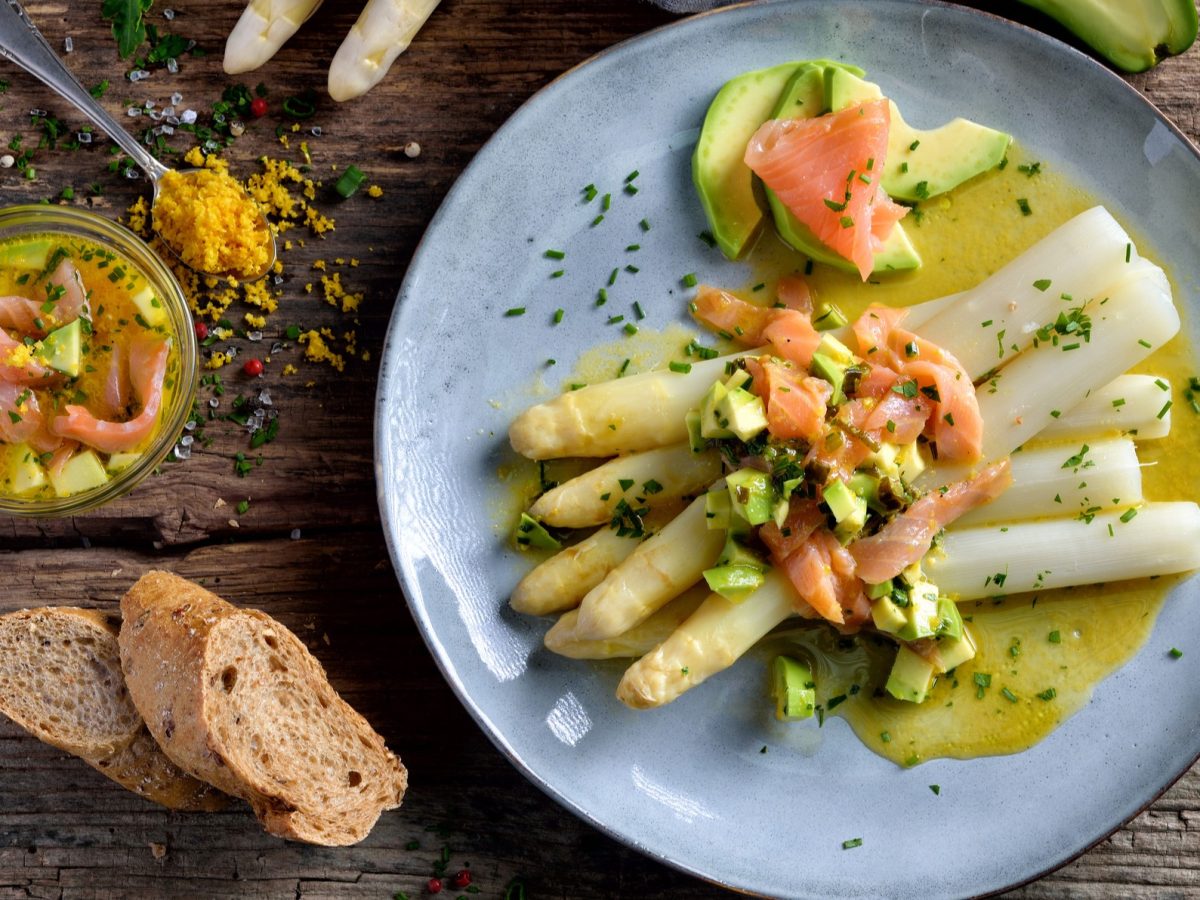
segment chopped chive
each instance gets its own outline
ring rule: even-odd
[[[699,233],[698,237],[710,247],[716,247],[717,243],[715,238],[710,231],[706,230]]]
[[[1129,263],[1131,259],[1132,243],[1127,242],[1125,253],[1125,262]]]
[[[623,362],[618,371],[618,377],[622,377],[626,372],[631,364],[631,360],[627,357]]]
[[[1056,697],[1057,693],[1055,688],[1051,687],[1037,694],[1038,697],[1042,700],[1048,702],[1052,700]]]
[[[1169,385],[1165,381],[1160,378],[1155,378],[1154,384],[1159,387],[1160,390],[1165,391],[1169,391]]]
[[[673,361],[669,363],[669,371],[685,374],[690,373],[692,366],[688,363]]]
[[[1118,408],[1126,404],[1126,400],[1123,398],[1118,398],[1113,400],[1111,405],[1115,408]]]
[[[899,167],[900,173],[907,173],[909,169],[908,162],[902,162]]]
[[[841,216],[840,221],[841,227],[845,229],[848,228],[853,227],[854,221],[851,216]]]
[[[624,179],[625,183],[630,183],[639,176],[640,172],[637,170],[633,170]]]
[[[1138,344],[1146,348],[1150,348],[1152,347],[1151,343],[1143,339],[1139,339]]]
[[[1177,648],[1172,647],[1168,654],[1175,659],[1179,659],[1184,655],[1182,651]]]
[[[649,222],[645,217],[639,222],[639,226],[643,232],[648,232],[651,226]]]
[[[553,318],[554,325],[562,322],[564,317],[565,313],[564,309],[558,308],[555,312]]]
[[[890,732],[886,731],[882,731],[880,735],[880,740],[884,743],[891,743],[891,737]],[[870,165],[867,166],[870,168]]]
[[[838,212],[845,210],[847,204],[844,202],[839,203],[827,198],[822,201],[826,207],[833,211]]]
[[[624,321],[624,316],[619,314],[608,317],[606,324],[610,325],[619,323]]]
[[[628,490],[629,488],[633,486],[635,482],[634,479],[623,478],[618,480],[618,484],[623,492]]]
[[[1061,634],[1059,630],[1052,630],[1048,635],[1048,642],[1057,644],[1061,642]]]
[[[561,269],[553,271],[550,275],[550,278],[562,278],[566,271]]]
[[[638,331],[638,327],[634,324],[630,322],[625,324],[623,328],[624,332],[628,335],[635,335]]]
[[[689,273],[682,277],[681,282],[685,287],[694,287],[697,283],[697,277],[695,273]]]
[[[1120,521],[1123,523],[1127,523],[1137,516],[1137,508],[1131,508],[1120,516]]]
[[[547,249],[544,254],[545,258],[557,260],[564,259],[566,255],[564,251],[553,249]]]
[[[599,194],[594,184],[587,184],[583,190],[585,197],[585,201],[590,203]]]
[[[985,328],[991,326],[994,320],[990,319],[981,323],[981,327]]]
[[[928,199],[930,196],[928,188],[928,181],[922,180],[915,185],[914,192],[919,199]]]
[[[1015,694],[1008,688],[1004,687],[1001,691],[1002,696],[1003,696],[1012,703],[1017,704],[1018,700]]]
[[[597,297],[595,304],[597,306],[603,306],[608,300],[607,292],[605,288],[600,288]]]
[[[928,787],[934,795],[940,795],[940,785],[936,784],[932,784]]]
[[[524,315],[526,311],[526,307],[514,307],[506,310],[504,314],[507,317],[512,317]]]
[[[859,174],[858,177],[859,181],[865,184],[870,185],[872,182],[871,178],[865,174]]]
[[[1016,202],[1021,211],[1024,216],[1029,216],[1032,214],[1032,210],[1028,201],[1026,198],[1018,198]]]
[[[619,268],[614,268],[610,274],[607,284],[609,286],[613,286],[618,278]]]
[[[1168,400],[1159,411],[1156,416],[1157,419],[1161,420],[1171,408],[1173,404],[1171,400]]]
[[[590,227],[594,227],[604,221],[605,216],[602,214],[598,214],[592,221],[590,224]]]
[[[914,140],[909,146],[909,151],[914,151],[918,148],[920,144],[920,140]]]
[[[635,243],[636,244],[630,244],[625,247],[626,252],[635,252],[641,249],[640,245]]]
[[[632,196],[637,194],[639,190],[634,184],[630,183],[625,185],[624,192]]]
[[[633,304],[633,309],[637,320],[641,320],[645,318],[645,313],[639,302],[635,301]]]
[[[875,162],[875,157],[871,157],[867,159],[866,168],[868,171],[872,170]]]
[[[637,266],[631,264],[624,267],[626,271],[632,274],[637,274],[640,270]]]
[[[864,840],[860,837],[842,841],[842,847],[844,850],[856,848],[862,846]]]

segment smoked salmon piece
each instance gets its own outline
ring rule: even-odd
[[[997,497],[1013,482],[1008,457],[981,470],[976,476],[925,495],[888,523],[875,535],[857,540],[847,548],[857,564],[857,574],[865,583],[876,584],[899,575],[906,567],[922,559],[928,551],[937,532],[968,511]]]
[[[726,291],[706,285],[700,285],[691,306],[694,317],[713,330],[727,334],[736,342],[745,346],[759,346],[764,342],[763,331],[770,323],[778,310],[749,303]]]
[[[775,559],[784,569],[800,597],[822,617],[848,631],[855,630],[870,617],[870,603],[865,594],[861,580],[856,576],[856,562],[828,528],[822,527],[814,531],[806,541],[782,560]]]
[[[85,407],[77,405],[66,405],[66,415],[56,417],[52,424],[53,433],[70,440],[75,440],[106,453],[126,452],[144,442],[153,432],[161,405],[163,384],[168,361],[169,343],[166,339],[138,339],[130,345],[128,363],[134,392],[143,408],[135,418],[122,423],[99,420]]]
[[[764,400],[769,431],[775,438],[815,441],[824,433],[826,408],[832,395],[832,386],[827,382],[781,364],[770,358],[764,358],[756,364],[757,374],[752,370],[754,391]]]
[[[895,203],[879,188],[885,164],[890,117],[889,103],[885,98],[857,104],[835,113],[812,118],[766,121],[753,135],[744,154],[745,163],[781,201],[825,246],[854,264],[865,282],[874,268],[874,255],[908,209]]]

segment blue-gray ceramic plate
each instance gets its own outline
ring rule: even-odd
[[[561,77],[523,106],[480,152],[443,203],[408,270],[390,328],[380,377],[376,435],[379,496],[393,560],[417,623],[453,689],[491,738],[535,784],[596,827],[670,865],[742,890],[785,896],[958,896],[992,891],[1035,877],[1067,860],[1131,817],[1187,768],[1200,751],[1200,651],[1170,661],[1163,648],[1200,645],[1193,586],[1175,591],[1142,653],[1098,687],[1092,702],[1036,747],[1022,754],[965,761],[935,760],[906,771],[868,751],[839,718],[788,732],[765,712],[761,662],[735,667],[661,711],[635,714],[613,699],[619,669],[556,658],[540,648],[547,622],[510,613],[505,599],[529,564],[509,547],[499,470],[510,458],[505,431],[516,412],[555,389],[587,347],[621,336],[604,319],[640,299],[652,326],[683,319],[677,280],[690,271],[723,285],[744,283],[748,270],[723,262],[695,237],[706,226],[690,185],[689,156],[708,102],[724,81],[742,72],[794,59],[831,56],[864,66],[917,126],[929,127],[961,114],[1005,130],[1099,197],[1174,267],[1183,304],[1195,310],[1200,163],[1193,148],[1135,91],[1082,54],[1035,32],[962,8],[889,0],[800,0],[738,7],[688,20],[626,42]],[[635,241],[638,274],[621,272],[608,309],[595,309],[596,291]],[[591,182],[615,195],[603,228],[588,228],[598,202],[582,205],[581,189]],[[625,176],[637,169],[637,196],[620,191]],[[561,264],[542,256],[547,247],[567,252]],[[843,851],[842,840],[857,837],[863,846]],[[561,306],[567,316],[554,328],[550,317]]]

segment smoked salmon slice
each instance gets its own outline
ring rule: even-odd
[[[124,452],[133,449],[147,439],[153,432],[161,405],[163,384],[168,361],[169,341],[160,339],[139,339],[130,346],[128,362],[134,392],[143,406],[142,410],[135,418],[123,423],[99,420],[85,407],[77,405],[66,405],[66,415],[56,417],[52,424],[53,433],[70,440],[75,440],[106,453]]]
[[[758,129],[748,144],[743,160],[799,221],[806,225],[822,243],[857,267],[864,282],[874,268],[874,256],[895,225],[907,212],[907,208],[894,203],[879,187],[886,159],[890,109],[886,98],[857,104],[835,113],[814,118],[769,120]]]
[[[877,584],[899,575],[906,567],[922,559],[928,551],[937,532],[968,511],[997,497],[1013,482],[1008,457],[987,467],[973,477],[925,495],[888,523],[875,535],[857,540],[848,548],[856,563],[858,576],[868,584]]]

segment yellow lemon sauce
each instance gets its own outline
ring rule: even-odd
[[[17,296],[46,301],[45,287],[40,280],[48,267],[39,260],[44,257],[55,264],[65,256],[74,264],[88,299],[81,321],[82,333],[79,376],[54,378],[48,386],[29,385],[47,422],[63,412],[66,405],[83,405],[99,419],[113,418],[102,400],[115,351],[126,361],[130,344],[139,336],[154,335],[170,338],[159,418],[149,435],[123,455],[122,466],[127,467],[133,457],[146,453],[158,440],[166,410],[170,408],[179,378],[180,361],[177,341],[171,331],[170,319],[160,298],[154,295],[152,283],[128,259],[97,244],[72,236],[51,233],[28,235],[0,243],[0,267],[0,296]],[[58,495],[49,482],[37,490],[15,494],[10,489],[12,471],[31,451],[23,444],[9,445],[0,440],[0,495],[35,501]],[[129,407],[118,421],[130,420],[142,410],[131,387]],[[98,453],[98,459],[107,466],[113,463],[108,454]],[[45,317],[47,330],[55,327],[52,314]],[[43,467],[49,463],[49,453],[38,460]],[[27,255],[19,252],[23,246],[35,250]],[[22,265],[22,261],[38,261],[35,266]],[[8,328],[10,335],[20,340],[22,336]]]

